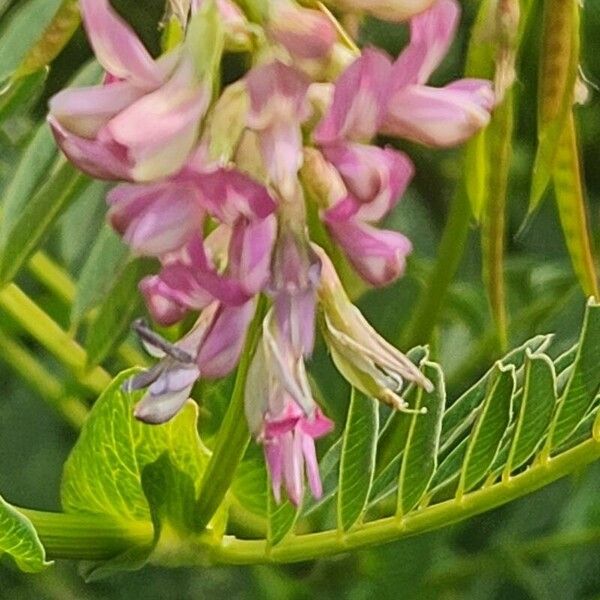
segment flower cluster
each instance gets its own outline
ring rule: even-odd
[[[373,144],[377,133],[443,147],[461,143],[488,122],[494,99],[489,81],[466,79],[436,89],[425,84],[452,42],[459,15],[456,0],[332,1],[336,9],[360,8],[382,18],[408,22],[411,40],[396,60],[374,47],[358,53],[339,32],[329,13],[303,7],[293,0],[271,0],[262,24],[250,23],[233,0],[176,1],[173,12],[180,20],[183,41],[155,60],[107,0],[80,0],[85,27],[96,57],[107,73],[102,85],[64,90],[51,99],[49,121],[60,148],[78,168],[96,178],[120,182],[108,195],[110,221],[136,255],[156,257],[161,270],[139,282],[151,315],[159,325],[174,325],[190,313],[199,315],[193,328],[179,341],[172,345],[139,321],[134,327],[158,364],[127,382],[130,389],[146,389],[135,416],[148,423],[162,423],[177,414],[198,378],[221,378],[236,368],[261,293],[270,305],[247,377],[246,414],[251,431],[263,446],[277,500],[283,484],[292,503],[301,503],[305,471],[314,497],[322,494],[314,442],[334,427],[314,400],[305,365],[313,350],[317,322],[339,371],[358,389],[400,410],[409,410],[400,393],[405,380],[427,388],[431,385],[404,355],[381,338],[348,300],[329,256],[311,241],[306,202],[313,202],[325,228],[360,276],[375,287],[388,284],[402,275],[412,244],[402,233],[378,229],[376,224],[394,208],[412,178],[414,167],[405,153]],[[240,80],[222,87],[219,71],[224,54],[241,48],[252,53],[252,66]]]

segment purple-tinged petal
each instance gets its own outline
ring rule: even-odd
[[[409,240],[403,235],[395,231],[381,230],[364,223],[354,220],[338,222],[328,221],[327,225],[331,234],[342,247],[348,258],[356,270],[366,281],[375,286],[383,286],[392,282],[402,275],[405,269],[406,257],[412,250],[412,246]]]
[[[169,182],[159,184],[149,185],[123,184],[112,190],[108,196],[110,222],[137,254],[141,255],[158,256],[180,249],[201,227],[204,215],[199,203],[196,191],[188,185]]]
[[[350,195],[327,210],[327,219],[333,221],[345,220],[353,216],[360,220],[375,222],[387,215],[404,193],[414,173],[414,168],[409,158],[404,154],[391,148],[383,148],[354,144],[340,144],[325,147],[323,151],[326,157],[338,170]]]
[[[279,439],[282,446],[283,456],[283,474],[288,498],[293,505],[297,507],[300,505],[303,495],[303,464],[302,441],[301,437],[291,432],[280,437]]]
[[[81,7],[84,24],[91,44],[98,60],[107,71],[116,77],[127,80],[139,87],[145,89],[152,89],[158,87],[163,81],[163,74],[132,29],[112,8],[108,0],[81,0]]]
[[[246,174],[231,168],[220,168],[213,171],[200,174],[192,173],[188,175],[202,191],[204,204],[208,212],[214,217],[225,223],[232,225],[241,217],[249,219],[263,219],[274,212],[276,207],[275,202],[264,186],[260,184]]]
[[[490,82],[476,79],[466,79],[457,81],[443,88],[435,88],[423,86],[409,86],[395,93],[390,100],[388,113],[381,130],[385,134],[412,140],[429,146],[448,147],[462,143],[488,124],[494,103],[494,96]]]
[[[250,109],[248,117],[248,124],[250,128],[259,131],[269,128],[277,122],[293,121],[299,123],[305,120],[309,114],[309,107],[306,96],[310,82],[300,71],[279,61],[275,61],[253,68],[246,77],[246,85],[250,99]]]
[[[393,66],[390,94],[410,84],[424,84],[446,55],[455,35],[460,15],[460,8],[455,0],[439,0],[428,10],[413,18],[410,23],[411,35],[410,43],[400,55]]]
[[[276,441],[265,443],[264,448],[265,459],[268,467],[271,480],[273,495],[277,504],[281,503],[281,489],[283,478],[283,455],[281,445],[277,439]]]
[[[317,10],[304,8],[289,0],[278,0],[272,4],[268,26],[268,30],[271,36],[297,58],[304,59],[324,59],[331,53],[337,37],[337,33],[330,19],[323,13]]]
[[[59,123],[54,117],[50,115],[48,121],[58,146],[68,159],[80,170],[94,178],[111,181],[130,180],[132,176],[132,165],[129,160],[126,149],[113,141],[100,141],[96,139],[88,139],[72,134]]]
[[[173,298],[174,294],[172,288],[166,284],[159,276],[149,276],[140,281],[139,288],[144,297],[146,305],[154,321],[164,326],[169,326],[181,321],[188,311],[188,308]]]
[[[241,306],[235,307],[221,306],[217,312],[211,327],[207,333],[199,352],[197,362],[203,376],[210,378],[218,378],[223,377],[232,371],[238,363],[244,344],[247,330],[254,315],[256,305],[253,300]]]
[[[313,418],[305,417],[304,416],[299,426],[303,432],[312,438],[317,439],[325,436],[332,432],[335,427],[334,422],[324,415],[320,408],[317,408]]]
[[[332,105],[314,133],[315,140],[320,144],[331,144],[346,138],[356,141],[368,141],[375,135],[384,116],[387,91],[390,81],[392,64],[388,55],[378,49],[366,48],[362,54],[337,80]]]
[[[108,85],[79,88],[68,88],[53,96],[49,103],[49,110],[51,117],[60,123],[62,127],[72,134],[82,137],[92,139],[97,135],[101,128],[105,125],[118,113],[143,96],[143,91],[127,82],[116,82]]]
[[[210,90],[208,86],[198,81],[192,59],[188,57],[180,62],[172,78],[163,86],[132,104],[109,122],[106,128],[107,134],[127,149],[130,157],[134,164],[134,178],[138,181],[148,181],[168,176],[180,170],[188,158],[197,139],[200,121],[207,109],[210,101]]]
[[[319,469],[318,461],[316,456],[315,443],[313,438],[309,435],[298,432],[297,435],[300,439],[307,477],[312,496],[317,500],[321,498],[323,492]]]
[[[303,157],[300,125],[310,115],[310,106],[307,100],[309,81],[301,72],[278,61],[274,61],[251,70],[245,79],[250,99],[250,110],[248,116],[248,126],[259,133],[259,137],[262,157],[271,180],[285,198],[293,192],[294,186]]]
[[[148,392],[136,406],[134,412],[135,418],[147,424],[161,424],[166,422],[173,418],[182,408],[189,398],[192,385],[188,388],[159,396],[154,396]]]
[[[261,291],[265,285],[270,275],[271,265],[271,257],[276,235],[277,221],[273,214],[264,219],[247,222],[239,221],[233,228],[229,252],[230,272],[233,277],[239,280],[248,294],[253,295]]]

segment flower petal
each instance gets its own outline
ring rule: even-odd
[[[391,148],[382,148],[357,144],[338,144],[324,148],[324,155],[338,170],[350,195],[339,202],[327,211],[327,219],[332,220],[343,220],[353,216],[360,220],[375,222],[387,215],[404,193],[414,173],[414,168],[409,158],[404,154]]]
[[[191,387],[182,390],[167,394],[157,396],[147,393],[141,401],[136,406],[134,412],[135,418],[147,424],[161,424],[166,422],[173,418],[182,408],[188,400],[191,391]]]
[[[330,144],[345,138],[357,141],[368,141],[376,134],[384,114],[387,90],[390,80],[392,64],[388,55],[378,49],[366,48],[357,60],[348,67],[336,82],[333,101],[329,110],[315,131],[314,138],[320,144]]]
[[[94,138],[103,126],[107,124],[113,117],[143,95],[143,91],[127,82],[117,82],[106,85],[81,88],[68,88],[60,92],[51,98],[49,105],[50,115],[60,123],[62,127],[71,133],[86,138]]]
[[[210,91],[206,85],[197,81],[192,60],[190,58],[181,61],[173,77],[163,86],[132,104],[107,124],[107,132],[117,142],[127,148],[130,158],[135,165],[134,178],[138,181],[149,181],[170,175],[181,169],[189,155],[197,138],[200,120],[208,107],[210,99]]]
[[[203,376],[210,378],[218,378],[223,377],[233,370],[238,363],[244,345],[247,329],[254,315],[256,304],[253,300],[239,307],[232,307],[220,306],[210,329],[207,333],[199,352],[197,362]]]
[[[392,72],[391,94],[407,85],[414,84],[424,84],[446,55],[455,35],[460,15],[460,8],[455,0],[438,0],[430,9],[410,20],[411,36],[410,43],[400,55],[394,64]]]
[[[50,115],[48,121],[58,146],[68,159],[78,168],[85,173],[95,178],[109,181],[120,180],[131,180],[131,166],[126,149],[113,141],[108,140],[104,141],[97,139],[87,139],[71,133],[59,123],[57,119]]]
[[[368,282],[375,286],[382,286],[390,284],[403,274],[406,263],[406,256],[412,251],[412,246],[409,240],[403,235],[395,231],[381,230],[364,223],[352,219],[347,221],[338,222],[328,221],[327,225],[332,235],[342,247],[349,260],[360,275]]]
[[[175,182],[166,182],[161,184],[149,185],[123,184],[112,190],[108,196],[108,202],[111,207],[109,211],[109,218],[113,226],[138,255],[159,256],[179,249],[200,229],[204,215],[199,203],[197,192],[187,184]]]
[[[143,89],[152,89],[157,87],[163,82],[163,76],[160,69],[145,48],[132,29],[112,8],[108,0],[81,0],[81,7],[84,24],[91,44],[98,60],[111,75],[126,80]]]
[[[391,98],[388,113],[382,128],[382,133],[411,140],[430,146],[449,147],[462,143],[487,124],[490,119],[490,113],[494,103],[494,95],[489,81],[474,79],[465,79],[453,83],[443,88],[435,88],[416,85],[407,87],[399,91]]]

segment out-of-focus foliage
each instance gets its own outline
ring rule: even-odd
[[[119,598],[178,599],[205,597],[228,598],[367,598],[376,594],[382,598],[594,599],[600,592],[600,469],[597,464],[521,500],[459,524],[415,538],[329,560],[278,567],[240,567],[163,570],[149,566],[137,573],[117,575],[96,583],[84,584],[72,563],[59,564],[36,577],[22,575],[4,561],[0,567],[0,599]],[[140,356],[130,340],[115,353],[124,333],[122,326],[113,339],[96,340],[93,327],[102,317],[101,301],[108,291],[127,299],[126,256],[105,240],[103,191],[74,180],[55,153],[42,122],[48,97],[71,80],[92,55],[79,29],[49,68],[23,77],[0,97],[0,191],[2,195],[1,243],[11,246],[0,267],[3,279],[10,279],[21,266],[17,282],[64,332],[77,328],[76,339],[97,349],[94,358],[113,372]],[[585,303],[561,230],[559,212],[554,202],[543,201],[524,232],[517,235],[528,210],[537,138],[538,51],[542,24],[542,2],[534,0],[521,54],[514,120],[513,155],[507,198],[506,248],[504,261],[509,337],[511,348],[540,333],[555,332],[553,360],[576,342]],[[109,378],[99,370],[88,376],[72,347],[64,349],[71,357],[65,369],[51,352],[40,349],[30,328],[26,334],[3,296],[0,300],[0,375],[3,393],[0,405],[0,489],[11,504],[57,511],[61,468],[77,437],[70,424],[63,419],[51,399],[69,399],[80,418]],[[462,151],[431,152],[414,146],[418,177],[389,223],[411,236],[416,248],[406,278],[386,290],[366,293],[359,303],[376,328],[392,341],[401,340],[422,283],[431,270],[450,201],[462,176]],[[482,258],[478,231],[474,227],[468,236],[459,275],[452,283],[433,342],[433,353],[445,371],[448,398],[459,398],[500,355],[497,333],[482,283]],[[600,19],[600,3],[587,0],[582,11],[581,40],[582,74],[588,82],[588,103],[575,109],[590,225],[596,244],[600,243],[600,171],[594,168],[600,153]],[[28,38],[12,27],[19,53],[10,56],[1,48],[6,33],[26,9],[36,8],[34,0],[0,0],[0,73],[4,79],[24,61],[29,44],[42,35],[60,2],[40,2],[39,23],[28,23]],[[319,348],[311,365],[329,413],[338,424],[345,423],[350,393],[330,364],[323,348]],[[147,45],[157,53],[160,39],[155,26],[162,16],[163,2],[120,0],[114,4],[133,22]],[[201,402],[199,429],[210,444],[230,394],[230,380],[215,388],[200,387],[195,395]],[[465,0],[460,39],[435,77],[441,84],[462,74],[469,34],[480,2]],[[14,191],[17,176],[33,198],[60,182],[62,193],[41,221],[33,203],[33,220],[25,220]],[[364,24],[362,40],[398,52],[407,36],[404,28],[370,20]],[[379,416],[366,403],[350,409],[359,434],[366,479],[372,479],[369,434]],[[350,479],[335,511],[323,512],[324,528],[336,512],[349,528],[366,499],[354,496]],[[122,269],[104,273],[94,258],[109,252],[121,258]],[[528,364],[541,386],[547,366],[543,359]],[[45,254],[27,262],[29,251],[43,238]],[[526,451],[510,446],[507,457],[515,466]],[[251,472],[257,449],[252,447],[241,469]],[[48,254],[60,269],[51,276],[44,260]],[[276,522],[284,529],[292,524],[284,510]],[[475,476],[470,471],[458,483],[466,488]],[[138,309],[120,305],[111,315]],[[27,169],[16,167],[29,155]],[[402,500],[411,505],[412,495]]]

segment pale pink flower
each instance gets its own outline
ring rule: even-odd
[[[149,181],[177,172],[183,165],[197,140],[199,124],[209,105],[212,91],[210,75],[199,64],[193,37],[203,33],[192,19],[188,38],[181,47],[157,60],[151,57],[133,31],[112,8],[108,0],[81,0],[84,25],[97,58],[109,75],[104,86],[65,89],[51,99],[49,121],[59,145],[68,158],[82,170],[96,178],[114,180]]]
[[[309,81],[299,70],[289,66],[277,60],[252,69],[245,78],[250,100],[250,110],[248,116],[248,126],[259,134],[262,157],[271,182],[284,197],[291,196],[296,185],[297,174],[302,162],[302,141],[301,124],[310,116],[310,107],[306,97]]]
[[[364,11],[383,20],[395,22],[399,22],[407,20],[424,11],[432,5],[437,0],[327,0],[327,3],[342,10],[354,12]]]
[[[254,357],[247,378],[245,394],[245,410],[250,429],[257,440],[263,444],[275,499],[278,503],[281,498],[281,485],[285,486],[289,500],[297,506],[301,503],[304,489],[304,470],[307,476],[311,492],[316,499],[323,494],[316,455],[314,440],[330,433],[334,424],[325,417],[313,399],[302,358],[298,358],[291,345],[278,329],[272,313],[266,318],[263,328],[263,337]]]
[[[299,59],[309,59],[318,60],[326,58],[331,54],[337,37],[337,33],[330,19],[321,11],[301,7],[294,0],[272,0],[270,8],[268,30],[272,38],[285,47],[292,56]]]

